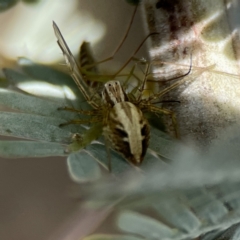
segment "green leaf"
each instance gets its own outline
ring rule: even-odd
[[[142,236],[147,239],[151,240],[152,239],[161,239],[173,237],[178,232],[174,229],[172,229],[158,221],[152,218],[133,211],[121,211],[117,219],[117,225],[122,231]]]
[[[10,108],[14,110],[18,110],[36,116],[45,116],[46,118],[42,118],[43,120],[56,126],[57,127],[62,124],[74,119],[79,119],[88,118],[88,116],[78,113],[63,110],[59,110],[59,103],[40,98],[25,94],[10,90],[0,88],[0,105]],[[74,133],[78,133],[82,134],[87,130],[79,124],[71,124],[60,129],[68,130]]]
[[[174,226],[183,231],[188,232],[195,231],[200,228],[200,227],[202,223],[201,222],[191,210],[188,205],[186,205],[182,202],[177,199],[169,198],[162,197],[162,198],[156,201],[153,201],[153,205],[152,206],[155,211],[161,218],[165,220],[170,224]]]
[[[6,68],[5,69],[4,67],[3,72],[8,80],[11,82],[9,83],[16,84],[22,82],[28,82],[34,79],[24,74],[18,72],[14,70]]]
[[[4,11],[12,7],[18,3],[18,0],[0,0],[0,12],[3,11]]]
[[[197,190],[193,190],[189,193],[185,193],[184,199],[186,203],[190,208],[194,209],[194,213],[201,219],[204,219],[204,224],[209,224],[221,222],[222,219],[228,214],[228,210],[223,202],[217,199],[215,195],[210,192],[206,192],[206,191],[202,189],[203,190],[195,189]]]
[[[0,104],[6,107],[8,107],[14,110],[18,110],[23,111],[27,113],[33,113],[39,115],[56,117],[65,119],[69,119],[68,115],[70,115],[62,111],[58,111],[59,106],[60,107],[58,103],[49,101],[32,96],[9,90],[0,88]]]
[[[9,85],[9,81],[6,80],[8,79],[2,78],[0,76],[0,88],[7,88]]]
[[[71,177],[74,181],[79,182],[93,181],[99,179],[101,176],[101,171],[99,166],[97,162],[94,158],[89,151],[82,149],[81,151],[74,153],[70,154],[67,160],[68,168]]]
[[[36,4],[40,2],[42,0],[22,0],[24,3],[29,4]]]
[[[28,74],[31,78],[35,79],[52,84],[58,87],[63,87],[63,92],[66,87],[70,89],[73,93],[77,99],[75,100],[77,101],[71,101],[75,108],[79,108],[85,106],[83,107],[89,108],[89,106],[86,101],[81,92],[77,87],[74,81],[69,74],[66,74],[50,67],[35,63],[28,59],[24,58],[20,58],[18,62],[19,64],[22,68],[24,72]]]
[[[26,58],[19,58],[18,63],[26,74],[33,79],[37,79],[41,80],[45,82],[51,83],[55,85],[67,85],[72,87],[70,88],[77,88],[73,80],[70,75],[59,71],[45,65],[35,63],[32,61]]]
[[[46,117],[29,114],[20,113],[6,112],[0,112],[0,123],[1,121],[0,130],[0,135],[10,136],[38,140],[51,142],[70,143],[72,133],[64,129],[59,128],[58,125],[63,122],[61,119],[57,118]]]
[[[35,79],[27,75],[20,73],[17,72],[11,69],[4,69],[3,71],[5,75],[8,80],[8,85],[6,85],[6,84],[1,87],[5,88],[13,86],[12,85],[26,95],[32,95],[47,99],[58,103],[58,107],[68,105],[72,106],[70,99],[67,98],[68,94],[71,94],[71,90],[67,87],[66,88],[49,83],[40,79]],[[68,96],[73,98],[73,95]]]
[[[108,148],[104,145],[100,144],[92,144],[86,147],[86,148],[94,157],[100,164],[104,166],[104,168],[108,170],[108,165],[110,160],[112,171],[115,174],[123,173],[125,171],[132,168],[126,161],[126,160],[117,153],[110,149],[106,149]],[[108,150],[110,154],[110,159],[107,153]]]
[[[15,158],[36,157],[40,157],[59,156],[65,156],[66,154],[64,153],[65,147],[60,144],[56,143],[42,142],[22,141],[0,141],[0,156],[2,157]]]

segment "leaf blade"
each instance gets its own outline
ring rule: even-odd
[[[83,182],[93,181],[99,179],[101,175],[101,171],[99,166],[97,162],[94,158],[89,152],[85,150],[81,150],[81,151],[70,154],[68,158],[67,159],[68,170],[72,179],[76,182],[80,183]]]
[[[55,143],[38,142],[26,141],[0,141],[0,153],[1,157],[11,158],[15,158],[36,157],[40,157],[59,156],[66,156],[65,149],[63,145]]]

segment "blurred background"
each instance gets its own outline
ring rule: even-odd
[[[57,23],[64,37],[73,53],[77,54],[81,42],[85,40],[91,42],[96,59],[100,60],[110,56],[120,42],[128,26],[134,8],[123,0],[74,0],[70,1],[60,0],[40,0],[27,3],[31,1],[12,1],[13,6],[0,13],[0,27],[1,31],[0,48],[0,63],[1,69],[5,67],[16,68],[17,57],[26,57],[34,61],[50,65],[59,62],[64,63],[62,54],[57,44],[52,25],[53,20]],[[67,170],[65,158],[54,157],[50,158],[22,159],[0,159],[0,239],[9,240],[47,239],[60,228],[63,223],[77,211],[81,202],[76,186],[70,179]],[[139,8],[129,36],[129,37],[115,60],[111,64],[115,69],[131,55],[146,35],[144,30]],[[8,1],[0,1],[1,8],[5,6]],[[140,56],[146,57],[144,49]],[[5,136],[0,139],[7,139]]]

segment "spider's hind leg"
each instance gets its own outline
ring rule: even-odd
[[[62,127],[73,124],[83,124],[94,123],[101,122],[101,119],[99,118],[89,118],[87,119],[76,119],[70,120],[67,122],[60,124],[59,127]]]
[[[164,108],[157,107],[152,105],[148,105],[147,108],[150,112],[163,114],[168,115],[171,117],[173,128],[174,129],[175,137],[179,139],[180,138],[178,129],[176,117],[174,112],[168,109]]]
[[[91,116],[92,115],[96,115],[96,111],[92,110],[87,110],[77,109],[65,106],[63,107],[59,107],[57,110],[63,111],[61,110],[66,111],[74,112],[78,113]]]
[[[73,124],[81,124],[92,123],[101,121],[99,117],[91,117],[93,118],[81,119],[76,119],[70,120],[67,122],[60,124],[59,127],[62,127]],[[66,107],[61,107],[57,109],[60,110],[74,112],[79,113],[88,116],[94,116],[98,115],[98,112],[95,110],[87,110],[77,109],[65,106]]]

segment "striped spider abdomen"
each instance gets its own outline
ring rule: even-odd
[[[127,95],[121,86],[119,81],[108,81],[104,86],[103,94],[102,94],[104,102],[110,105],[110,109],[107,114],[106,121],[103,128],[103,133],[105,137],[110,144],[112,148],[124,156],[126,160],[135,165],[140,165],[146,153],[148,147],[150,135],[150,127],[141,110],[131,102],[128,102]]]

